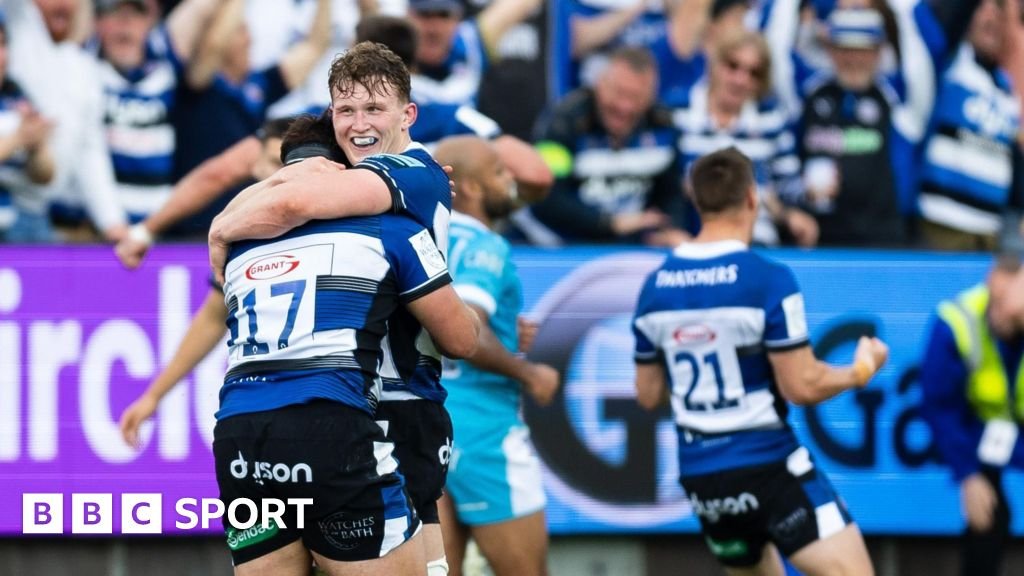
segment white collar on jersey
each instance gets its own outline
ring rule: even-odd
[[[469,215],[453,210],[451,213],[451,224],[459,224],[467,227],[474,228],[486,231],[490,229],[483,223],[477,219]]]
[[[403,152],[408,152],[412,150],[423,150],[429,152],[426,147],[422,144],[416,141],[410,141],[406,148]]]
[[[719,257],[730,253],[744,251],[749,247],[743,242],[739,240],[723,240],[719,241],[705,243],[689,242],[684,242],[672,251],[676,257],[691,259],[709,259]]]

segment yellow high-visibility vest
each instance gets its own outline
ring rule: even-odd
[[[986,317],[990,294],[986,285],[982,284],[962,292],[956,299],[942,302],[938,310],[939,317],[950,327],[959,353],[969,373],[967,395],[970,404],[978,417],[984,421],[999,419],[1024,421],[1024,361],[1019,366],[1015,384],[1016,407],[1012,413],[1009,404],[1009,385],[1004,366],[995,341],[990,331]]]

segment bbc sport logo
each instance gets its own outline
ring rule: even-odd
[[[174,510],[175,514],[174,527],[179,530],[209,529],[211,521],[223,518],[226,512],[228,524],[239,530],[247,530],[259,523],[264,530],[269,529],[272,522],[281,528],[287,528],[283,517],[288,507],[295,507],[295,528],[304,529],[305,508],[313,503],[312,498],[289,498],[285,500],[266,498],[256,501],[245,498],[234,499],[227,508],[218,498],[186,498],[175,500]],[[70,498],[71,534],[114,534],[114,495],[110,493],[71,493]],[[119,534],[161,534],[163,530],[163,495],[158,493],[122,493],[119,499],[120,526]],[[22,498],[22,534],[65,534],[65,493],[23,493]]]

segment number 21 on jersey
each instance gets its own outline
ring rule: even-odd
[[[703,347],[672,352],[670,367],[673,395],[681,398],[683,407],[688,411],[707,412],[738,407],[745,392],[735,350],[724,347]]]

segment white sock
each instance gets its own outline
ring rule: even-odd
[[[440,558],[427,563],[427,576],[447,576],[449,572],[449,568],[445,555]]]

